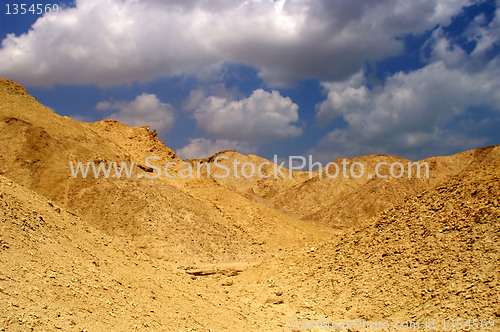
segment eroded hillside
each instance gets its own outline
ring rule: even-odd
[[[0,328],[7,331],[52,330],[100,331],[104,330],[265,331],[288,329],[287,321],[341,320],[346,318],[388,321],[438,319],[449,317],[492,319],[500,326],[498,297],[500,277],[499,201],[500,147],[494,146],[421,161],[429,164],[429,178],[384,178],[365,176],[357,178],[321,177],[319,172],[294,172],[290,178],[273,178],[274,166],[271,162],[261,170],[268,177],[209,177],[202,170],[200,178],[147,178],[168,162],[172,162],[171,173],[179,172],[184,165],[205,162],[213,166],[217,157],[225,157],[220,164],[230,166],[235,159],[257,165],[268,161],[257,156],[246,156],[233,151],[224,151],[206,160],[182,161],[146,127],[132,128],[112,120],[84,123],[60,116],[40,104],[17,83],[0,79],[0,132],[4,143],[0,147]],[[133,162],[136,166],[129,177],[73,178],[69,162]],[[377,155],[358,157],[348,161],[363,163],[368,170],[380,162],[411,162],[398,157]],[[159,157],[148,166],[145,161],[150,155]]]
[[[22,87],[11,81],[3,80],[1,85],[0,127],[5,142],[0,148],[2,159],[0,173],[63,205],[98,228],[110,234],[131,238],[137,246],[158,257],[188,265],[203,263],[259,261],[265,255],[287,246],[292,246],[306,239],[321,237],[325,232],[299,220],[285,216],[271,208],[248,199],[216,183],[211,179],[172,179],[162,176],[157,179],[138,178],[139,174],[151,174],[152,170],[144,163],[148,156],[157,156],[160,160],[151,160],[159,166],[168,162],[181,163],[173,151],[163,145],[147,127],[131,128],[111,120],[106,120],[95,123],[83,123],[55,114],[34,100]],[[130,178],[104,177],[96,179],[92,176],[73,178],[69,162],[80,163],[134,162],[136,166]],[[283,223],[287,224],[287,230],[283,231]]]

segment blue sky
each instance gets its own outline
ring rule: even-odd
[[[397,0],[338,1],[324,0],[167,0],[84,0],[58,2],[59,12],[43,15],[5,13],[18,1],[8,0],[2,9],[0,20],[0,75],[23,84],[38,100],[58,113],[86,121],[112,118],[133,126],[148,125],[157,130],[161,140],[184,158],[206,157],[222,149],[234,149],[242,153],[253,153],[272,159],[274,154],[284,158],[291,155],[312,155],[315,160],[327,162],[336,158],[372,154],[391,154],[415,160],[500,143],[500,1],[423,0],[419,1]]]

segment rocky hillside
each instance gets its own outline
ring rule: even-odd
[[[325,177],[325,169],[308,172],[294,172],[290,178],[230,176],[226,178],[207,177],[206,168],[201,169],[200,178],[147,178],[168,162],[176,163],[169,170],[173,175],[188,166],[203,162],[214,166],[217,157],[225,157],[220,163],[229,167],[235,159],[257,165],[267,161],[255,155],[244,156],[234,151],[223,151],[206,160],[179,160],[175,152],[164,145],[148,127],[132,128],[110,119],[88,124],[60,116],[38,103],[21,85],[0,78],[0,132],[4,143],[0,147],[0,331],[126,331],[130,330],[233,331],[247,330],[262,331],[301,330],[294,322],[355,319],[393,322],[405,320],[424,324],[425,320],[452,318],[493,320],[495,331],[500,325],[498,294],[500,289],[500,228],[500,146],[495,146],[419,161],[428,163],[430,178],[381,178],[367,172],[359,178]],[[131,177],[73,177],[69,162],[135,162]],[[362,156],[347,161],[362,163],[366,170],[373,170],[377,162],[411,162],[395,156]],[[275,165],[270,164],[261,169],[264,175],[273,175]],[[148,165],[145,161],[148,156],[159,156]]]
[[[294,304],[299,309],[298,317],[313,319],[347,317],[355,317],[372,321],[414,321],[423,322],[427,319],[459,318],[495,319],[497,325],[500,317],[500,304],[498,294],[500,283],[500,163],[496,162],[456,176],[433,189],[421,193],[379,214],[363,226],[354,228],[312,248],[286,254],[278,260],[267,262],[260,267],[284,295],[283,300]]]
[[[137,246],[148,251],[151,255],[187,265],[193,264],[238,261],[259,261],[263,255],[276,251],[280,247],[294,244],[308,238],[321,237],[324,231],[310,227],[306,222],[287,217],[268,207],[252,201],[207,179],[172,179],[162,176],[157,179],[147,179],[145,175],[153,175],[155,170],[145,164],[146,156],[158,156],[161,160],[151,160],[159,167],[169,162],[181,163],[173,151],[163,145],[147,127],[131,128],[112,120],[106,120],[94,123],[83,123],[56,114],[37,102],[19,84],[3,79],[0,83],[0,129],[4,142],[0,149],[1,156],[0,173],[62,205],[106,233],[132,239]],[[137,165],[129,178],[111,176],[107,179],[90,176],[73,178],[69,162],[111,163],[133,162]],[[281,230],[283,222],[288,225],[286,233]]]

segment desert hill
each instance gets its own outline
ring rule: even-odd
[[[169,171],[178,172],[187,164],[207,163],[213,166],[218,156],[228,157],[219,162],[229,167],[235,159],[256,165],[267,161],[260,157],[225,150],[205,160],[181,160],[146,127],[132,128],[112,120],[85,123],[59,116],[39,103],[19,84],[0,78],[0,131],[4,143],[0,147],[0,330],[11,331],[37,330],[100,331],[104,330],[261,331],[285,330],[287,319],[302,320],[360,318],[388,321],[451,317],[496,319],[499,327],[499,208],[500,146],[493,146],[420,161],[429,163],[430,178],[382,178],[365,175],[359,178],[321,177],[325,169],[309,172],[294,172],[290,178],[272,178],[275,167],[272,163],[261,170],[271,178],[251,177],[208,178],[203,167],[200,178],[169,178],[165,176],[147,179],[157,171],[145,163],[147,156],[159,156],[150,164],[159,167],[168,162],[176,162]],[[71,177],[69,162],[133,162],[137,165],[129,178]],[[400,157],[376,155],[348,159],[372,170],[379,161],[409,163]]]
[[[401,178],[388,177],[384,178],[375,177],[366,181],[363,185],[332,200],[328,206],[320,208],[305,218],[335,227],[344,227],[358,224],[382,211],[406,200],[427,189],[433,188],[458,174],[475,169],[483,165],[487,165],[494,161],[500,160],[500,146],[492,146],[470,151],[466,151],[449,157],[437,157],[416,161],[420,163],[429,163],[429,178],[423,177],[418,178],[414,176],[408,178],[408,169]],[[378,160],[389,162],[400,162],[406,166],[410,161],[387,156],[368,156],[363,158],[369,157],[372,163]],[[322,189],[314,192],[328,192],[328,190]],[[361,163],[369,165],[369,160]],[[416,172],[416,167],[412,170]]]
[[[0,130],[3,136],[4,143],[0,149],[1,160],[0,171],[15,181],[57,202],[100,229],[110,234],[132,238],[138,247],[148,250],[150,254],[187,265],[192,265],[200,262],[259,261],[262,255],[288,245],[322,235],[325,231],[313,229],[305,222],[285,217],[272,209],[253,202],[216,184],[211,179],[169,179],[163,176],[156,179],[136,178],[140,174],[154,174],[144,163],[147,156],[158,156],[157,166],[172,161],[180,162],[173,151],[163,145],[147,127],[131,128],[112,120],[106,120],[94,123],[83,123],[59,116],[34,100],[20,85],[4,79],[0,85]],[[72,179],[69,162],[74,162],[135,162],[139,167],[135,168],[130,179],[111,176],[107,179],[90,177]],[[284,221],[288,225],[286,233],[281,231]]]
[[[248,330],[259,327],[267,321],[268,313],[264,310],[255,310],[231,299],[225,292],[228,287],[220,285],[230,283],[233,275],[238,273],[240,267],[229,266],[212,277],[216,278],[210,288],[197,278],[163,260],[156,259],[135,248],[131,241],[104,233],[55,203],[0,175],[0,331],[51,331],[55,330],[72,331],[124,331],[147,330],[155,331],[172,330]]]
[[[241,176],[237,178],[232,177],[220,179],[214,178],[217,183],[252,200],[271,206],[285,214],[317,224],[335,228],[346,228],[360,223],[382,211],[424,190],[432,188],[460,173],[500,160],[500,146],[491,146],[475,150],[465,151],[452,156],[437,157],[416,161],[421,164],[425,163],[429,164],[429,178],[425,177],[425,167],[421,167],[421,177],[416,177],[417,166],[412,167],[413,176],[408,176],[408,163],[414,161],[387,155],[379,155],[363,156],[345,160],[351,165],[356,162],[364,165],[365,173],[360,177],[344,177],[340,169],[339,176],[330,178],[326,174],[326,166],[321,170],[315,170],[311,174],[307,171],[296,171],[288,178],[288,169],[282,170],[286,177],[274,177],[274,164],[258,156],[245,156],[233,151],[223,151],[201,162],[212,163],[217,156],[226,157],[218,162],[231,170],[233,161],[258,165],[267,161],[272,165],[262,167],[263,174],[269,178],[256,177],[248,178]],[[405,166],[404,174],[399,178],[390,177],[380,178],[371,173],[379,162],[392,163],[400,163]],[[380,170],[381,175],[389,174],[388,167],[382,166]],[[340,167],[344,158],[332,161]],[[328,174],[335,174],[335,168],[330,165]],[[224,171],[214,173],[221,175]]]
[[[500,316],[500,304],[498,294],[500,279],[500,165],[498,161],[451,178],[433,189],[425,191],[377,215],[364,225],[353,228],[309,250],[289,253],[277,260],[264,263],[260,268],[265,277],[272,277],[276,286],[285,294],[284,301],[294,303],[300,310],[298,316],[303,318],[324,317],[331,319],[338,317],[357,317],[372,321],[418,321],[423,322],[427,319],[453,317],[473,317],[498,320]],[[287,268],[279,269],[280,265]]]

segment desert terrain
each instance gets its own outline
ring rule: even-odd
[[[0,79],[0,314],[0,331],[289,331],[314,330],[313,322],[344,322],[355,319],[391,323],[390,328],[336,327],[342,331],[395,330],[395,322],[418,322],[411,331],[465,330],[450,326],[451,320],[469,321],[469,330],[500,331],[500,146],[489,146],[448,156],[439,156],[420,161],[429,163],[429,178],[388,177],[330,178],[298,171],[288,178],[237,177],[149,178],[142,175],[155,173],[144,161],[149,156],[159,156],[157,166],[172,162],[172,173],[180,170],[182,162],[214,164],[216,156],[225,156],[226,166],[235,160],[257,164],[267,161],[255,155],[242,155],[235,151],[223,151],[208,159],[183,161],[147,127],[133,128],[112,120],[87,123],[60,116],[36,101],[21,85],[6,79]],[[131,177],[72,178],[69,162],[124,162],[136,163]],[[408,163],[405,159],[393,156],[375,155],[350,159],[370,167],[381,161]],[[263,173],[272,175],[273,165],[268,166]],[[426,324],[434,320],[435,330]]]

